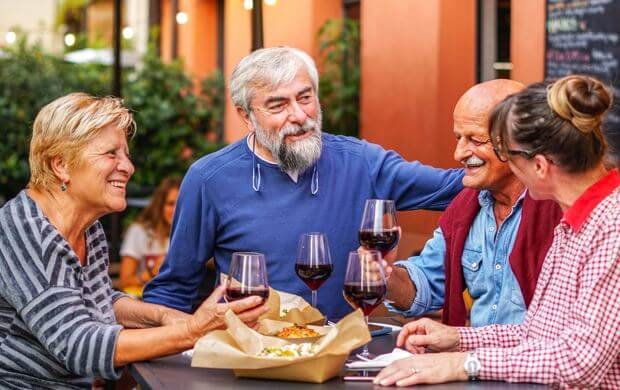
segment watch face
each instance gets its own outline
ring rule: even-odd
[[[468,373],[473,373],[479,370],[479,363],[474,360],[470,360],[465,363],[466,365],[466,369]]]
[[[472,378],[477,376],[481,368],[481,364],[479,360],[477,358],[475,354],[472,353],[468,354],[468,355],[464,364],[464,368],[469,377]]]

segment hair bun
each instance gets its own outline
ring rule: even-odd
[[[604,116],[611,106],[613,101],[613,95],[610,89],[597,79],[588,76],[572,75],[559,79],[548,86],[547,95],[548,103],[552,110],[561,117],[569,121],[579,130],[584,133],[589,133],[600,128]]]

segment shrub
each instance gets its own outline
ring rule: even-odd
[[[153,189],[164,176],[172,174],[182,175],[195,158],[218,149],[223,145],[208,142],[206,136],[217,129],[221,119],[223,105],[223,96],[209,95],[223,92],[223,82],[220,74],[216,74],[201,82],[203,88],[195,87],[178,62],[165,64],[152,52],[145,56],[142,67],[134,70],[128,69],[124,70],[123,94],[127,104],[135,113],[138,131],[131,143],[136,172],[130,186],[130,194]],[[40,108],[54,99],[71,92],[81,91],[100,96],[110,94],[112,68],[101,65],[78,65],[64,62],[60,57],[47,54],[37,44],[29,45],[23,36],[15,45],[6,49],[4,56],[0,58],[0,130],[3,135],[4,142],[0,143],[0,194],[9,199],[25,186],[29,178],[28,157],[29,140],[33,121]]]
[[[359,50],[360,46],[359,23],[354,20],[346,19],[344,20],[328,20],[320,29],[318,33],[319,51],[319,66],[321,70],[321,76],[319,84],[319,93],[324,115],[324,129],[332,133],[356,136],[359,134],[359,107],[360,71]]]

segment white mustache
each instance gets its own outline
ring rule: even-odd
[[[474,155],[473,155],[467,159],[463,164],[467,166],[470,165],[480,165],[485,163],[485,161],[481,159]]]
[[[294,135],[299,133],[303,130],[304,131],[313,131],[316,126],[316,121],[312,120],[313,119],[308,118],[301,126],[292,124],[285,125],[278,134],[280,139],[281,140],[288,135]]]

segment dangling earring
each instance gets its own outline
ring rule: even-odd
[[[67,190],[67,186],[65,182],[62,182],[60,188],[62,192],[66,192]]]

